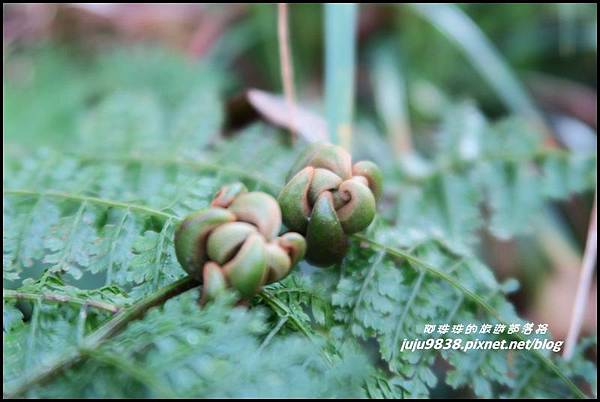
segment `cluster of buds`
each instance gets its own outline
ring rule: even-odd
[[[291,232],[278,236],[282,220],[279,206],[274,198],[262,192],[248,192],[244,184],[237,183],[224,187],[218,192],[208,208],[194,212],[184,218],[177,228],[175,234],[175,250],[178,261],[189,274],[203,283],[201,304],[212,298],[229,286],[234,289],[246,300],[259,292],[262,286],[282,279],[305,254],[306,244],[302,235]]]
[[[310,147],[293,166],[287,178],[287,183],[278,198],[283,214],[283,222],[289,229],[305,235],[307,244],[307,260],[315,265],[328,266],[340,261],[346,253],[348,245],[348,235],[361,231],[371,223],[376,213],[376,203],[382,192],[382,174],[377,165],[369,161],[361,161],[352,165],[350,154],[340,146],[318,143]]]

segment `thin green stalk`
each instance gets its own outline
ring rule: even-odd
[[[355,87],[355,55],[358,7],[355,3],[344,4],[326,3],[325,8],[325,98],[328,129],[332,143],[341,145],[350,150],[352,131],[352,123]]]

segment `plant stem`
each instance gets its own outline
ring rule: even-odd
[[[288,14],[288,8],[286,3],[278,3],[278,33],[279,51],[282,80],[289,118],[289,125],[293,141],[296,135],[295,114],[294,110],[295,106],[295,99],[294,78],[293,67],[290,48]]]
[[[23,396],[35,386],[43,384],[60,374],[69,368],[82,361],[85,356],[89,355],[89,351],[98,349],[103,343],[123,330],[129,323],[142,317],[150,308],[162,304],[167,300],[195,287],[199,284],[192,277],[185,277],[161,289],[132,306],[124,310],[91,334],[84,338],[80,347],[71,349],[63,355],[47,366],[39,370],[39,372],[28,379],[10,388],[5,392],[4,397],[12,398]]]
[[[586,245],[582,262],[578,285],[573,307],[573,311],[570,324],[569,329],[565,343],[564,358],[568,360],[573,356],[574,351],[581,328],[592,280],[596,260],[597,248],[597,190],[594,198],[594,202],[589,224]]]
[[[83,202],[89,202],[93,204],[104,205],[110,207],[122,208],[129,209],[165,219],[177,219],[177,217],[173,215],[156,210],[151,208],[136,204],[117,201],[94,197],[64,192],[54,191],[37,191],[22,189],[7,189],[2,191],[4,195],[18,195],[23,196],[46,197],[63,198]]]
[[[3,299],[22,300],[29,300],[34,301],[39,300],[43,300],[51,302],[65,303],[69,303],[77,305],[85,305],[107,311],[112,313],[116,313],[120,311],[121,307],[99,300],[91,300],[80,298],[78,297],[55,293],[43,293],[39,294],[27,292],[23,292],[7,289],[3,289]]]

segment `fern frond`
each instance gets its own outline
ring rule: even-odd
[[[194,286],[176,261],[171,243],[176,222],[188,212],[207,206],[214,192],[225,183],[241,180],[250,188],[276,195],[300,146],[288,147],[276,131],[262,125],[254,125],[228,140],[215,135],[221,121],[221,90],[225,80],[209,65],[189,65],[170,55],[131,52],[126,64],[113,54],[90,67],[92,76],[83,73],[61,82],[69,102],[45,101],[49,107],[25,107],[34,94],[57,93],[53,66],[62,59],[39,60],[41,71],[27,91],[7,84],[13,118],[6,127],[12,142],[44,133],[44,144],[60,144],[62,151],[13,147],[5,160],[3,223],[4,327],[4,394],[34,397],[246,397],[250,396],[347,397],[433,397],[441,381],[479,396],[581,396],[588,383],[595,393],[595,365],[585,358],[582,349],[570,362],[543,352],[470,351],[400,351],[403,339],[423,339],[424,323],[523,323],[506,297],[511,283],[498,283],[490,269],[477,257],[478,233],[483,227],[504,238],[529,231],[540,207],[594,187],[596,152],[584,153],[545,149],[532,129],[517,119],[489,123],[471,103],[450,110],[433,149],[427,150],[423,169],[406,169],[382,159],[387,182],[380,220],[363,235],[354,236],[349,254],[339,267],[322,271],[303,263],[282,282],[266,287],[246,309],[235,308],[227,296],[199,310],[194,291],[175,296]],[[357,157],[384,158],[386,147],[372,126],[367,139],[357,130],[354,143],[369,145],[354,151]],[[517,336],[489,335],[490,339],[524,339]],[[19,106],[33,115],[19,114]],[[474,335],[460,335],[464,342]]]

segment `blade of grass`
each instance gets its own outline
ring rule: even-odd
[[[294,84],[294,78],[293,67],[290,48],[288,16],[288,8],[286,3],[278,3],[278,33],[279,51],[281,71],[283,87],[287,106],[287,110],[290,130],[293,141],[296,135],[296,128],[294,112],[295,95]]]
[[[373,65],[371,76],[373,87],[375,106],[378,114],[383,121],[392,146],[397,156],[402,156],[411,152],[413,148],[411,137],[411,132],[407,108],[406,93],[406,87],[402,72],[399,67],[399,55],[395,52],[391,44],[387,44],[381,46],[375,50],[372,61]]]
[[[551,131],[544,120],[541,113],[525,89],[509,66],[504,60],[499,52],[471,18],[458,7],[451,4],[414,4],[410,7],[429,22],[459,47],[485,80],[496,93],[507,108],[517,114],[524,116],[543,131],[546,137],[550,137]]]
[[[325,8],[325,93],[326,113],[329,131],[332,142],[341,145],[350,150],[352,132],[352,123],[355,85],[354,81],[355,71],[355,54],[358,8],[356,4],[334,4],[326,3]]]
[[[594,203],[590,219],[587,240],[582,263],[576,296],[574,302],[572,315],[568,333],[565,343],[564,356],[568,361],[572,356],[578,339],[582,324],[588,298],[593,278],[593,274],[596,263],[597,245],[597,192],[594,198]]]

